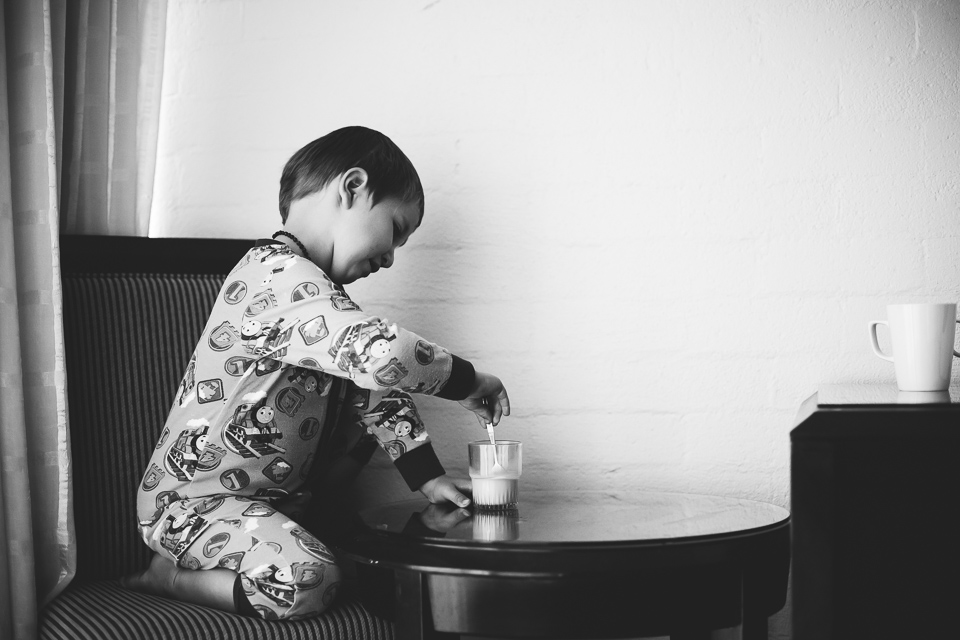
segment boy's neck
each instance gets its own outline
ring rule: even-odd
[[[273,239],[284,244],[296,254],[309,260],[310,258],[309,252],[304,245],[296,235],[286,229],[282,229],[273,235]]]
[[[330,187],[306,196],[291,203],[285,223],[281,230],[293,234],[304,245],[309,254],[309,260],[329,275],[333,251],[332,238],[334,234],[332,227],[336,222],[339,213],[335,193]],[[280,235],[280,239],[299,255],[303,254],[289,238]]]

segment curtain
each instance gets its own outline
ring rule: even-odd
[[[70,449],[64,359],[58,237],[60,232],[146,235],[153,174],[166,0],[3,0],[0,6],[0,340],[0,639],[31,640],[36,637],[38,611],[67,585],[75,572],[77,551],[73,528]]]
[[[61,186],[61,229],[64,233],[147,236],[148,232],[157,145],[167,6],[166,0],[79,0],[66,3],[64,21],[63,124]]]

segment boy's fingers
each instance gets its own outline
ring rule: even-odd
[[[470,516],[470,511],[461,508],[454,511],[444,517],[443,522],[443,528],[445,532],[451,529]]]
[[[454,478],[453,481],[456,488],[462,492],[469,494],[472,494],[472,481],[468,478]]]
[[[493,422],[494,426],[497,423],[493,420],[495,412],[494,408],[489,404],[485,404],[477,412],[478,416],[481,416],[481,422],[485,429],[487,424]]]
[[[444,476],[444,481],[439,484],[438,498],[440,502],[445,500],[453,503],[461,507],[467,507],[470,503],[470,499],[461,493],[458,489],[460,482],[456,479]]]
[[[491,421],[495,426],[498,425],[502,415],[502,408],[500,402],[493,403],[493,416]]]
[[[505,388],[502,388],[498,395],[501,404],[503,408],[503,414],[509,416],[510,414],[510,403],[508,395]]]
[[[447,499],[461,507],[469,506],[470,502],[470,499],[458,491],[451,485],[446,493]]]

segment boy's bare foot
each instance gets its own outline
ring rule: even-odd
[[[216,568],[208,570],[192,570],[180,568],[172,561],[155,553],[147,570],[120,578],[120,585],[131,590],[167,598],[201,605],[233,613],[237,612],[238,607],[234,597],[238,578],[236,573],[227,569]]]
[[[171,561],[155,553],[147,569],[121,578],[119,583],[125,588],[135,591],[163,597],[172,597],[176,574],[180,569]]]

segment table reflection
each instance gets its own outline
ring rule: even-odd
[[[900,391],[896,384],[833,384],[820,386],[817,395],[817,403],[820,407],[839,406],[850,406],[915,405],[933,404],[938,405],[960,406],[960,385],[955,383],[946,391]]]
[[[513,508],[508,510],[496,511],[475,510],[472,516],[472,531],[473,539],[487,542],[517,540],[520,536],[520,514],[519,509]]]
[[[507,511],[486,511],[472,507],[465,509],[450,504],[434,505],[421,500],[403,501],[364,511],[358,515],[366,528],[381,532],[480,544],[493,543],[516,544],[605,542],[672,539],[740,532],[776,524],[788,518],[790,513],[778,506],[730,497],[648,492],[621,494],[606,492],[531,492],[525,492],[518,508]]]
[[[947,404],[951,403],[951,396],[948,390],[942,391],[899,391],[897,395],[897,402],[900,404]]]
[[[515,508],[492,511],[474,508],[469,510],[448,505],[430,504],[421,510],[413,510],[403,530],[405,534],[424,537],[449,537],[461,540],[472,540],[489,542],[517,540],[520,536],[520,510]]]

